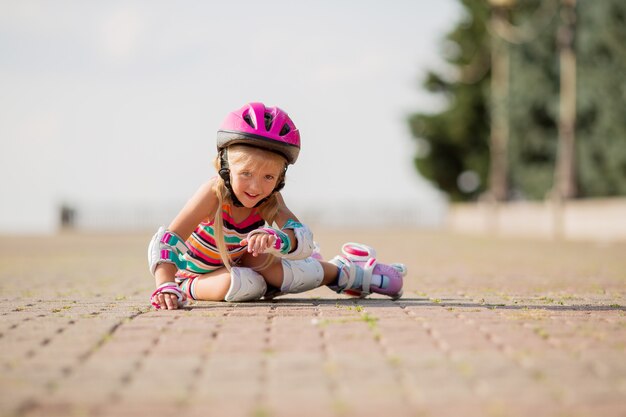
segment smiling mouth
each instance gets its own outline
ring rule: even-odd
[[[250,194],[246,192],[245,195],[250,198],[253,199],[254,199],[258,198],[259,194],[255,195]]]

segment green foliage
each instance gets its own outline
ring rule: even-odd
[[[430,72],[424,81],[424,87],[433,94],[445,98],[447,105],[440,113],[414,113],[408,120],[413,135],[418,141],[418,153],[414,161],[421,174],[432,181],[455,201],[475,199],[487,186],[489,162],[489,141],[490,37],[486,27],[490,12],[487,0],[460,0],[466,15],[447,36],[442,52],[454,75]],[[626,44],[626,3],[622,0],[604,0],[600,2],[578,0],[575,47],[577,56],[577,85],[576,178],[579,196],[626,195],[626,124],[623,119],[626,106]],[[508,17],[515,27],[533,28],[534,34],[525,42],[508,44],[510,53],[508,178],[511,196],[518,198],[540,199],[552,189],[557,150],[559,106],[559,59],[557,45],[557,35],[560,22],[558,10],[539,23],[537,12],[541,0],[518,0]],[[468,193],[460,190],[457,181],[460,174],[468,170],[478,172],[481,182],[480,188]]]
[[[626,3],[622,0],[607,0],[600,2],[578,1],[578,24],[577,43],[578,61],[577,144],[578,182],[580,194],[584,196],[597,196],[626,195],[626,42]]]
[[[538,4],[535,0],[533,5],[515,10],[515,25],[519,27],[533,27],[534,31],[529,41],[509,45],[510,55],[509,116],[509,127],[510,131],[508,152],[510,193],[516,198],[543,199],[551,190],[553,185],[558,139],[559,97],[559,60],[556,37],[559,22],[558,14],[552,12],[545,23],[538,27],[536,13]]]
[[[429,73],[424,83],[425,88],[432,93],[446,98],[449,106],[439,114],[415,114],[410,117],[409,124],[413,135],[419,139],[418,147],[424,155],[418,155],[415,159],[416,166],[423,176],[431,180],[454,200],[461,200],[469,197],[458,190],[457,179],[463,171],[472,170],[478,173],[481,179],[481,186],[474,192],[473,196],[484,190],[486,182],[488,163],[488,99],[489,41],[484,20],[488,18],[488,11],[484,2],[470,1],[462,1],[467,11],[464,19],[446,38],[447,62],[459,71],[460,76],[455,79],[432,72]]]

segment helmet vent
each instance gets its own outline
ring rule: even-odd
[[[279,136],[283,136],[289,133],[291,130],[288,124],[284,124],[279,134]]]
[[[271,114],[269,113],[265,113],[264,115],[265,127],[268,132],[271,128],[273,123],[273,119]]]
[[[253,123],[251,118],[249,114],[245,114],[243,117],[243,119],[247,124],[253,128],[256,128]]]

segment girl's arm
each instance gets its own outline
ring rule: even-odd
[[[174,233],[185,242],[201,221],[209,220],[213,216],[217,209],[219,203],[213,187],[215,179],[211,179],[200,187],[178,214],[170,224],[166,231]],[[173,282],[177,269],[176,265],[169,263],[159,263],[154,272],[156,286],[159,287],[163,284]],[[177,299],[175,295],[171,294],[159,294],[159,303],[163,308],[174,309],[177,307]]]
[[[275,220],[277,226],[282,229],[289,220],[293,220],[295,222],[299,222],[298,218],[295,215],[287,206],[281,193],[277,193],[278,211]],[[293,231],[294,230],[288,229],[290,238],[294,238]]]
[[[278,205],[278,211],[274,221],[279,229],[269,228],[258,229],[252,232],[248,235],[247,240],[243,242],[248,244],[248,251],[253,253],[255,256],[260,253],[271,253],[277,256],[289,259],[304,259],[311,255],[314,249],[313,234],[307,226],[300,223],[298,219],[292,211],[287,207],[281,194],[277,193]]]
[[[168,230],[173,232],[180,236],[183,240],[187,240],[191,234],[201,222],[212,219],[218,207],[218,199],[214,189],[215,178],[213,178],[201,186],[186,204],[170,224]]]

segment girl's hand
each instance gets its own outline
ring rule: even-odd
[[[277,237],[268,233],[258,233],[253,235],[248,239],[243,239],[240,243],[241,246],[248,246],[247,251],[256,257],[260,254],[264,253],[267,249],[274,246],[276,242]]]
[[[155,301],[160,305],[161,309],[173,310],[178,309],[178,298],[176,295],[167,293],[160,293],[155,297]]]
[[[158,286],[156,290],[152,294],[150,300],[152,305],[157,309],[174,310],[186,304],[187,298],[186,294],[181,291],[178,285],[174,282],[170,282],[168,281]]]

